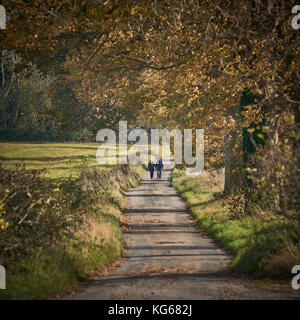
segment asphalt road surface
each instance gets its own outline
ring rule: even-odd
[[[126,214],[129,220],[129,230],[124,233],[126,245],[126,255],[108,276],[93,281],[91,285],[82,292],[68,296],[64,299],[160,299],[255,299],[260,298],[264,299],[299,298],[299,293],[285,285],[257,286],[248,279],[234,277],[228,270],[232,257],[224,251],[211,239],[202,234],[195,225],[184,203],[174,188],[170,186],[170,181],[174,162],[170,162],[164,166],[161,179],[156,179],[156,172],[152,181],[148,171],[140,186],[128,191],[129,208]]]

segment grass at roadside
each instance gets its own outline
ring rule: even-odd
[[[269,216],[265,218],[256,215],[250,216],[236,217],[230,211],[225,198],[221,195],[224,178],[222,174],[210,173],[205,172],[203,175],[195,177],[185,176],[183,171],[174,169],[172,184],[179,192],[188,205],[192,214],[203,228],[214,238],[219,242],[220,246],[232,253],[234,257],[231,267],[233,271],[259,276],[263,276],[290,277],[291,268],[300,258],[296,226],[288,219],[282,216]]]

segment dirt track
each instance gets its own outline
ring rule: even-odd
[[[293,290],[287,285],[258,286],[253,284],[251,280],[234,277],[227,271],[231,260],[230,255],[220,249],[214,241],[202,235],[193,223],[184,203],[179,196],[174,188],[170,187],[170,181],[173,164],[166,164],[161,179],[150,180],[148,172],[140,187],[128,190],[129,208],[127,214],[129,221],[130,229],[124,233],[127,249],[125,257],[109,276],[93,281],[92,285],[83,292],[66,298],[67,299],[202,299],[269,299],[300,298],[300,293]]]

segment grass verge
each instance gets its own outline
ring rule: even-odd
[[[300,249],[298,233],[298,228],[294,221],[279,215],[269,215],[265,217],[254,215],[249,216],[237,217],[230,212],[226,198],[222,197],[223,181],[224,177],[222,174],[210,173],[205,172],[203,175],[195,177],[186,176],[182,170],[175,169],[173,173],[172,185],[176,188],[189,207],[192,214],[200,225],[225,249],[235,256],[231,265],[231,269],[238,272],[250,275],[281,278],[290,278],[292,266],[300,262]]]

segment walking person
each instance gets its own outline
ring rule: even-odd
[[[161,176],[161,172],[163,168],[163,163],[161,158],[160,157],[156,164],[157,175],[157,179],[158,177],[160,180]]]
[[[150,178],[153,179],[153,177],[155,166],[153,162],[151,161],[149,161],[148,165],[148,169],[150,173]]]

